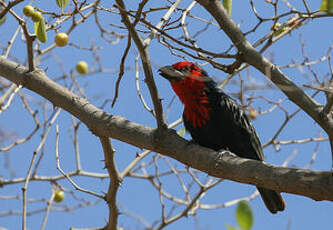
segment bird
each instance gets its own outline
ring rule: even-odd
[[[165,66],[159,69],[159,74],[170,82],[172,88],[184,106],[183,116],[183,120],[185,128],[190,134],[195,143],[208,148],[218,151],[227,150],[235,154],[240,157],[260,161],[264,161],[264,155],[259,138],[250,120],[239,104],[232,98],[221,90],[217,88],[217,83],[208,75],[206,71],[195,64],[187,61],[181,61],[169,66]],[[268,210],[274,214],[285,209],[285,203],[280,193],[276,191],[260,187],[257,188]]]

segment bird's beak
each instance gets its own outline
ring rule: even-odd
[[[171,66],[165,66],[159,69],[159,74],[163,77],[172,82],[172,81],[176,81],[183,80],[185,77],[184,73],[181,73],[183,72],[177,70]]]

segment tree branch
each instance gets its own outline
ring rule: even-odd
[[[112,144],[109,138],[107,137],[99,137],[101,143],[103,148],[105,163],[105,167],[107,168],[109,176],[110,176],[110,182],[108,192],[105,198],[108,204],[109,210],[109,220],[107,225],[104,230],[117,230],[117,226],[119,211],[116,202],[118,189],[120,185],[121,181],[115,160],[114,158],[115,152],[112,146]]]
[[[214,18],[233,43],[237,48],[243,60],[257,69],[273,82],[290,100],[296,104],[318,123],[328,134],[333,133],[333,119],[326,117],[323,119],[322,111],[323,107],[290,80],[286,75],[282,73],[278,67],[273,64],[268,60],[253,47],[245,37],[240,29],[227,14],[220,0],[197,0],[197,2],[205,8]]]
[[[223,154],[190,143],[176,134],[174,130],[168,129],[158,130],[129,121],[122,117],[108,114],[91,104],[85,99],[81,98],[65,88],[59,85],[46,76],[42,70],[37,70],[30,72],[25,67],[0,56],[0,74],[7,79],[32,91],[45,98],[55,105],[64,109],[87,125],[90,130],[96,135],[106,137],[111,137],[138,147],[151,150],[173,158],[189,166],[197,169],[219,178],[223,178],[289,193],[297,194],[309,197],[315,200],[328,200],[333,201],[333,178],[331,172],[322,172],[274,166],[263,162],[240,158],[227,153]]]
[[[154,107],[155,115],[157,122],[158,128],[166,128],[166,124],[163,115],[163,110],[160,97],[159,96],[153,76],[153,74],[147,45],[145,45],[135,27],[131,22],[129,17],[126,13],[126,8],[124,2],[121,0],[116,0],[117,4],[117,7],[120,11],[123,23],[125,24],[129,32],[139,51],[142,64],[145,75],[145,81],[148,87],[152,100]]]

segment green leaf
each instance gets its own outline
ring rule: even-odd
[[[238,205],[236,211],[236,219],[238,223],[238,224],[242,230],[250,230],[253,224],[253,216],[251,208],[248,203],[247,201],[240,201]]]
[[[183,128],[177,131],[178,135],[183,137],[185,133],[186,129],[185,131],[185,128]]]
[[[327,12],[329,13],[333,13],[333,0],[327,0]]]
[[[320,8],[320,11],[327,11],[327,6],[328,0],[322,0]]]
[[[227,12],[230,17],[231,14],[232,4],[232,0],[223,0],[223,5]]]
[[[67,5],[69,1],[70,0],[56,0],[56,2],[59,8],[60,7],[62,9],[64,9]]]
[[[320,8],[320,11],[325,11],[329,13],[333,13],[333,0],[322,0]]]
[[[226,226],[227,230],[238,230],[238,229],[232,226],[233,225],[226,224]]]
[[[42,41],[40,42],[45,43],[47,41],[47,37],[45,25],[44,19],[40,20],[42,21],[36,22],[35,23],[35,33],[39,41]]]

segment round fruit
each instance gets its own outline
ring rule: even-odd
[[[249,108],[249,117],[252,119],[256,119],[258,116],[258,112],[254,109],[253,108]]]
[[[55,42],[57,46],[62,47],[66,46],[68,43],[68,35],[65,33],[58,33],[55,38]]]
[[[43,18],[42,14],[40,12],[36,12],[36,10],[32,15],[31,17],[34,22],[38,22],[42,20]]]
[[[76,69],[79,74],[83,74],[82,75],[87,73],[88,71],[88,64],[84,61],[79,61],[76,66]]]
[[[35,12],[33,7],[30,5],[26,5],[23,9],[23,14],[28,17],[32,17],[32,16]]]
[[[54,201],[58,203],[63,201],[65,197],[65,193],[61,190],[56,190],[55,193],[54,197]]]

